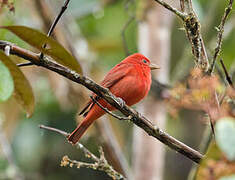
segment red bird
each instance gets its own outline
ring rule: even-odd
[[[123,60],[123,61],[112,68],[101,83],[102,86],[108,88],[116,97],[120,97],[129,106],[133,105],[137,103],[145,97],[148,93],[150,89],[151,83],[151,70],[155,69],[159,69],[159,67],[155,65],[150,63],[150,60],[141,54],[137,53],[129,56]],[[105,114],[105,111],[103,110],[96,104],[91,100],[90,100],[86,106],[81,112],[80,115],[83,114],[85,118],[82,121],[74,131],[69,135],[68,140],[70,142],[73,144],[76,144],[84,133],[93,122],[100,117]],[[102,99],[97,100],[102,106],[107,108],[111,111],[115,109],[115,108]],[[94,97],[98,97],[95,94]]]

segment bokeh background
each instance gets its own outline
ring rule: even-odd
[[[140,0],[72,0],[68,8],[53,34],[53,36],[77,58],[82,67],[84,74],[99,82],[109,69],[126,57],[127,53],[143,52],[147,56],[154,57],[151,60],[161,65],[161,70],[152,76],[159,81],[170,86],[162,86],[155,82],[151,92],[144,102],[134,107],[153,119],[157,125],[163,115],[163,122],[160,126],[171,135],[190,146],[198,150],[204,129],[209,125],[204,119],[205,113],[181,108],[177,113],[172,111],[164,100],[167,95],[168,89],[178,83],[185,80],[194,64],[190,45],[186,37],[179,19],[165,11],[154,2],[147,2]],[[31,179],[42,180],[87,179],[91,180],[110,179],[105,173],[83,168],[79,169],[59,166],[63,156],[67,155],[72,159],[90,162],[81,151],[67,143],[63,136],[37,128],[41,124],[46,125],[70,132],[75,128],[80,119],[77,114],[83,107],[90,94],[88,90],[53,73],[39,67],[32,66],[21,68],[32,85],[36,101],[36,109],[31,119],[27,119],[25,114],[12,97],[0,105],[1,134],[5,136],[11,148],[12,160],[17,167],[9,163],[2,147],[0,151],[0,179]],[[138,140],[152,137],[143,137],[132,123],[119,121],[107,115],[90,129],[81,141],[90,151],[97,155],[99,146],[103,147],[107,158],[114,168],[123,173],[129,172],[128,168],[123,171],[122,167],[129,166],[133,173],[129,173],[129,177],[144,171],[149,174],[153,171],[157,173],[160,179],[171,180],[178,180],[187,179],[193,162],[163,145],[155,144],[155,140],[146,144],[154,154],[140,154],[145,151],[145,143]],[[25,25],[47,33],[51,22],[62,6],[64,0],[8,0],[14,3],[15,12],[9,11],[8,7],[0,7],[0,19],[1,25]],[[193,0],[195,9],[201,21],[203,35],[210,59],[216,43],[216,37],[217,31],[215,27],[219,25],[220,20],[227,2],[216,0]],[[222,54],[225,64],[234,78],[235,66],[234,60],[235,56],[234,46],[235,36],[235,17],[233,12],[225,27],[225,33]],[[9,41],[25,48],[30,48],[27,44],[6,30],[0,30],[0,39]],[[159,164],[150,172],[145,169],[148,165],[141,163],[143,159],[151,159],[150,164]],[[124,162],[119,162],[112,148],[113,143],[121,154],[118,159],[125,158]],[[157,38],[155,44],[148,43],[152,34],[155,38],[154,32],[158,32],[160,39]],[[161,108],[161,115],[151,115],[153,111],[157,111],[157,107]],[[154,151],[155,147],[163,150],[159,154]],[[151,102],[152,110],[144,107],[149,106],[148,102]],[[17,63],[23,60],[15,58]],[[16,175],[22,174],[21,178]],[[145,31],[147,25],[149,30]],[[159,20],[163,20],[156,25]],[[154,103],[158,103],[155,107]]]

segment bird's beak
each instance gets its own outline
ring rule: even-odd
[[[149,66],[151,70],[160,69],[160,66],[156,65],[152,63],[151,62]]]

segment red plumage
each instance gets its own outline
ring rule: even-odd
[[[150,89],[151,83],[151,69],[155,69],[159,68],[155,65],[151,64],[149,60],[144,56],[138,53],[126,57],[123,61],[112,68],[101,83],[102,86],[108,88],[116,97],[120,97],[125,101],[127,105],[131,106],[131,105],[135,104],[144,98],[148,93]],[[76,144],[87,129],[94,121],[106,113],[96,104],[90,100],[87,105],[80,114],[84,113],[85,117],[75,130],[71,133],[68,139],[71,143]],[[104,100],[102,99],[97,100],[102,106],[108,108],[110,111],[116,109],[113,107]],[[96,95],[93,96],[96,97]]]

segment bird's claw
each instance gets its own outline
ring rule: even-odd
[[[125,106],[125,102],[122,98],[118,97],[117,96],[117,100],[119,104],[122,108]]]

